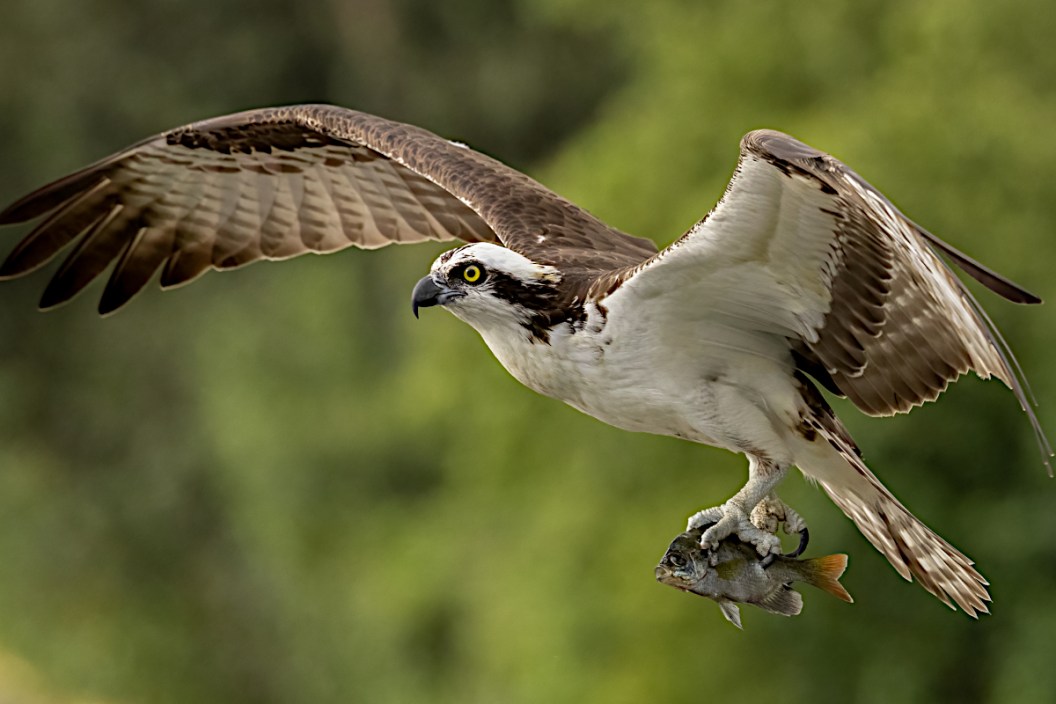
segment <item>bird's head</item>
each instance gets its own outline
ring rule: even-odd
[[[514,251],[493,243],[474,243],[443,253],[433,264],[429,274],[418,282],[412,293],[412,309],[417,317],[419,308],[441,305],[482,333],[489,329],[514,325],[525,326],[535,316],[553,306],[557,298],[557,285],[562,277],[552,266],[541,265]]]

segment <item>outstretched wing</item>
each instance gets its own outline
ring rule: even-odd
[[[766,354],[774,350],[763,341],[778,335],[789,338],[796,362],[830,389],[846,396],[867,414],[887,415],[906,411],[936,397],[956,378],[971,369],[984,378],[995,376],[1011,386],[1032,423],[1047,462],[1052,453],[1029,402],[1024,381],[1012,355],[983,310],[934,250],[940,250],[970,275],[1001,296],[1018,303],[1040,303],[1040,299],[935,237],[905,217],[890,201],[838,160],[777,131],[759,130],[744,136],[737,170],[718,206],[681,238],[643,265],[631,268],[604,285],[616,295],[637,296],[642,300],[665,295],[672,315],[690,321],[703,318],[728,330],[740,349]]]
[[[352,246],[367,248],[429,240],[497,241],[543,263],[576,258],[595,268],[618,267],[645,259],[656,251],[653,243],[615,231],[526,176],[486,156],[421,129],[355,111],[324,105],[307,105],[249,111],[199,122],[155,136],[34,192],[0,212],[0,225],[48,215],[9,255],[0,268],[0,278],[20,277],[44,265],[76,239],[77,243],[45,290],[40,306],[48,308],[69,300],[117,259],[99,305],[101,314],[120,308],[148,282],[160,267],[163,288],[189,282],[210,269],[229,269],[263,259],[279,260],[310,252],[328,253]]]

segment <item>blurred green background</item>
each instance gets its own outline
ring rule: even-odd
[[[747,609],[744,633],[728,626],[713,603],[655,584],[651,570],[688,514],[729,497],[746,476],[743,458],[688,443],[618,431],[518,386],[468,327],[433,310],[416,323],[407,307],[410,289],[443,246],[422,246],[258,265],[163,295],[153,288],[111,319],[93,314],[100,287],[47,316],[34,311],[45,276],[0,286],[0,699],[4,702],[702,702],[1051,702],[1055,700],[1056,485],[1045,476],[1026,421],[1003,386],[966,378],[937,403],[898,419],[871,419],[839,406],[876,472],[930,525],[974,558],[993,586],[993,615],[974,622],[900,578],[823,495],[792,475],[781,493],[812,525],[811,554],[851,553],[845,584],[858,601],[850,606],[808,588],[804,614],[788,620]],[[782,129],[845,160],[924,226],[1049,299],[1056,299],[1056,43],[1052,0],[902,0],[618,3],[607,0],[190,1],[12,0],[0,12],[0,200],[7,202],[36,186],[162,129],[221,113],[291,102],[328,101],[416,123],[504,159],[624,230],[668,243],[712,207],[730,175],[742,133],[763,126]],[[1017,352],[1039,396],[1042,421],[1056,432],[1056,306],[1020,308],[980,293]],[[3,231],[5,252],[27,228]]]

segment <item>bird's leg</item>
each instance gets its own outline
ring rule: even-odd
[[[751,512],[750,519],[753,524],[760,529],[775,535],[780,527],[787,534],[799,533],[799,545],[793,552],[784,554],[785,557],[796,557],[804,552],[809,541],[809,533],[805,521],[776,495],[772,490],[769,495],[762,499]]]
[[[704,532],[701,538],[701,545],[705,550],[716,548],[722,540],[731,535],[736,535],[741,541],[753,544],[762,556],[781,552],[780,540],[777,536],[757,527],[749,520],[749,516],[759,502],[770,493],[787,471],[788,467],[777,465],[756,455],[749,455],[749,478],[745,486],[722,506],[709,508],[695,514],[689,519],[687,531],[711,523],[715,523]]]

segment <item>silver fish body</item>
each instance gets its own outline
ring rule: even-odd
[[[724,616],[738,628],[742,628],[738,604],[750,604],[776,614],[793,617],[802,611],[802,596],[791,587],[795,582],[803,582],[819,588],[847,602],[854,601],[838,581],[846,568],[847,556],[840,554],[803,560],[782,556],[761,558],[753,546],[742,543],[735,538],[728,538],[712,550],[703,550],[698,542],[705,526],[681,534],[673,540],[655,571],[657,580],[664,584],[709,598],[717,602]]]

